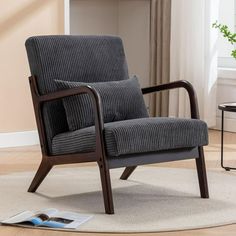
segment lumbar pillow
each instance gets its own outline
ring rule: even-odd
[[[148,114],[138,80],[136,76],[128,80],[105,82],[92,83],[74,82],[58,80],[54,80],[59,90],[62,90],[76,87],[84,85],[88,85],[94,88],[100,95],[102,104],[104,119],[105,123],[116,121],[132,119],[148,117]],[[63,99],[63,103],[66,113],[68,125],[70,130],[75,130],[94,125],[94,115],[92,103],[90,96],[87,94],[78,95],[69,97]]]

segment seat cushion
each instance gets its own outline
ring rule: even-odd
[[[107,155],[113,157],[128,154],[151,152],[188,147],[204,146],[208,144],[208,131],[206,123],[200,120],[193,119],[163,118],[144,118],[140,119],[137,119],[107,123],[105,124],[104,131],[105,143]],[[53,154],[56,155],[81,152],[89,152],[95,150],[95,127],[93,126],[82,129],[59,134],[53,138],[52,145]]]
[[[146,108],[141,89],[139,85],[138,80],[136,76],[132,78],[127,80],[106,82],[90,83],[73,82],[67,81],[55,80],[57,85],[60,90],[73,88],[84,85],[88,85],[94,88],[100,95],[102,104],[104,119],[105,123],[123,120],[142,118],[149,116]],[[94,124],[94,114],[92,102],[91,97],[86,94],[69,97],[63,99],[63,103],[66,113],[68,125],[71,131],[95,125]]]

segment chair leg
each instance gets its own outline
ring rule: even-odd
[[[111,185],[110,174],[109,169],[104,167],[104,165],[100,164],[102,165],[99,165],[101,181],[102,185],[103,196],[105,209],[105,213],[108,214],[114,214],[114,210],[113,201]]]
[[[28,190],[28,192],[35,192],[46,176],[49,172],[51,170],[52,166],[47,162],[43,160],[42,160],[40,165],[34,177]]]
[[[138,166],[132,166],[130,167],[126,167],[121,176],[120,179],[125,180],[127,180],[132,173],[136,168]]]
[[[205,163],[204,152],[203,147],[199,147],[199,158],[196,158],[196,162],[198,177],[199,184],[200,190],[201,198],[209,198],[208,185],[207,181],[207,177]]]

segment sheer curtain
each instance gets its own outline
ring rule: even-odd
[[[208,126],[214,126],[216,122],[216,95],[217,73],[217,49],[216,45],[217,41],[217,31],[212,28],[212,23],[218,19],[219,11],[219,0],[172,0],[171,27],[170,80],[173,81],[181,79],[190,81],[196,90],[197,94],[201,119],[205,120],[208,124]],[[187,93],[182,88],[178,91],[171,91],[169,101],[169,115],[176,117],[189,117],[190,112]]]

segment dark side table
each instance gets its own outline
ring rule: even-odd
[[[224,166],[223,159],[223,150],[224,146],[223,148],[224,136],[224,113],[225,111],[230,112],[236,112],[236,102],[231,102],[233,103],[228,103],[220,104],[218,107],[218,109],[222,111],[221,126],[221,167],[225,169],[226,171],[235,170],[236,170],[236,168],[230,167],[228,167]]]

